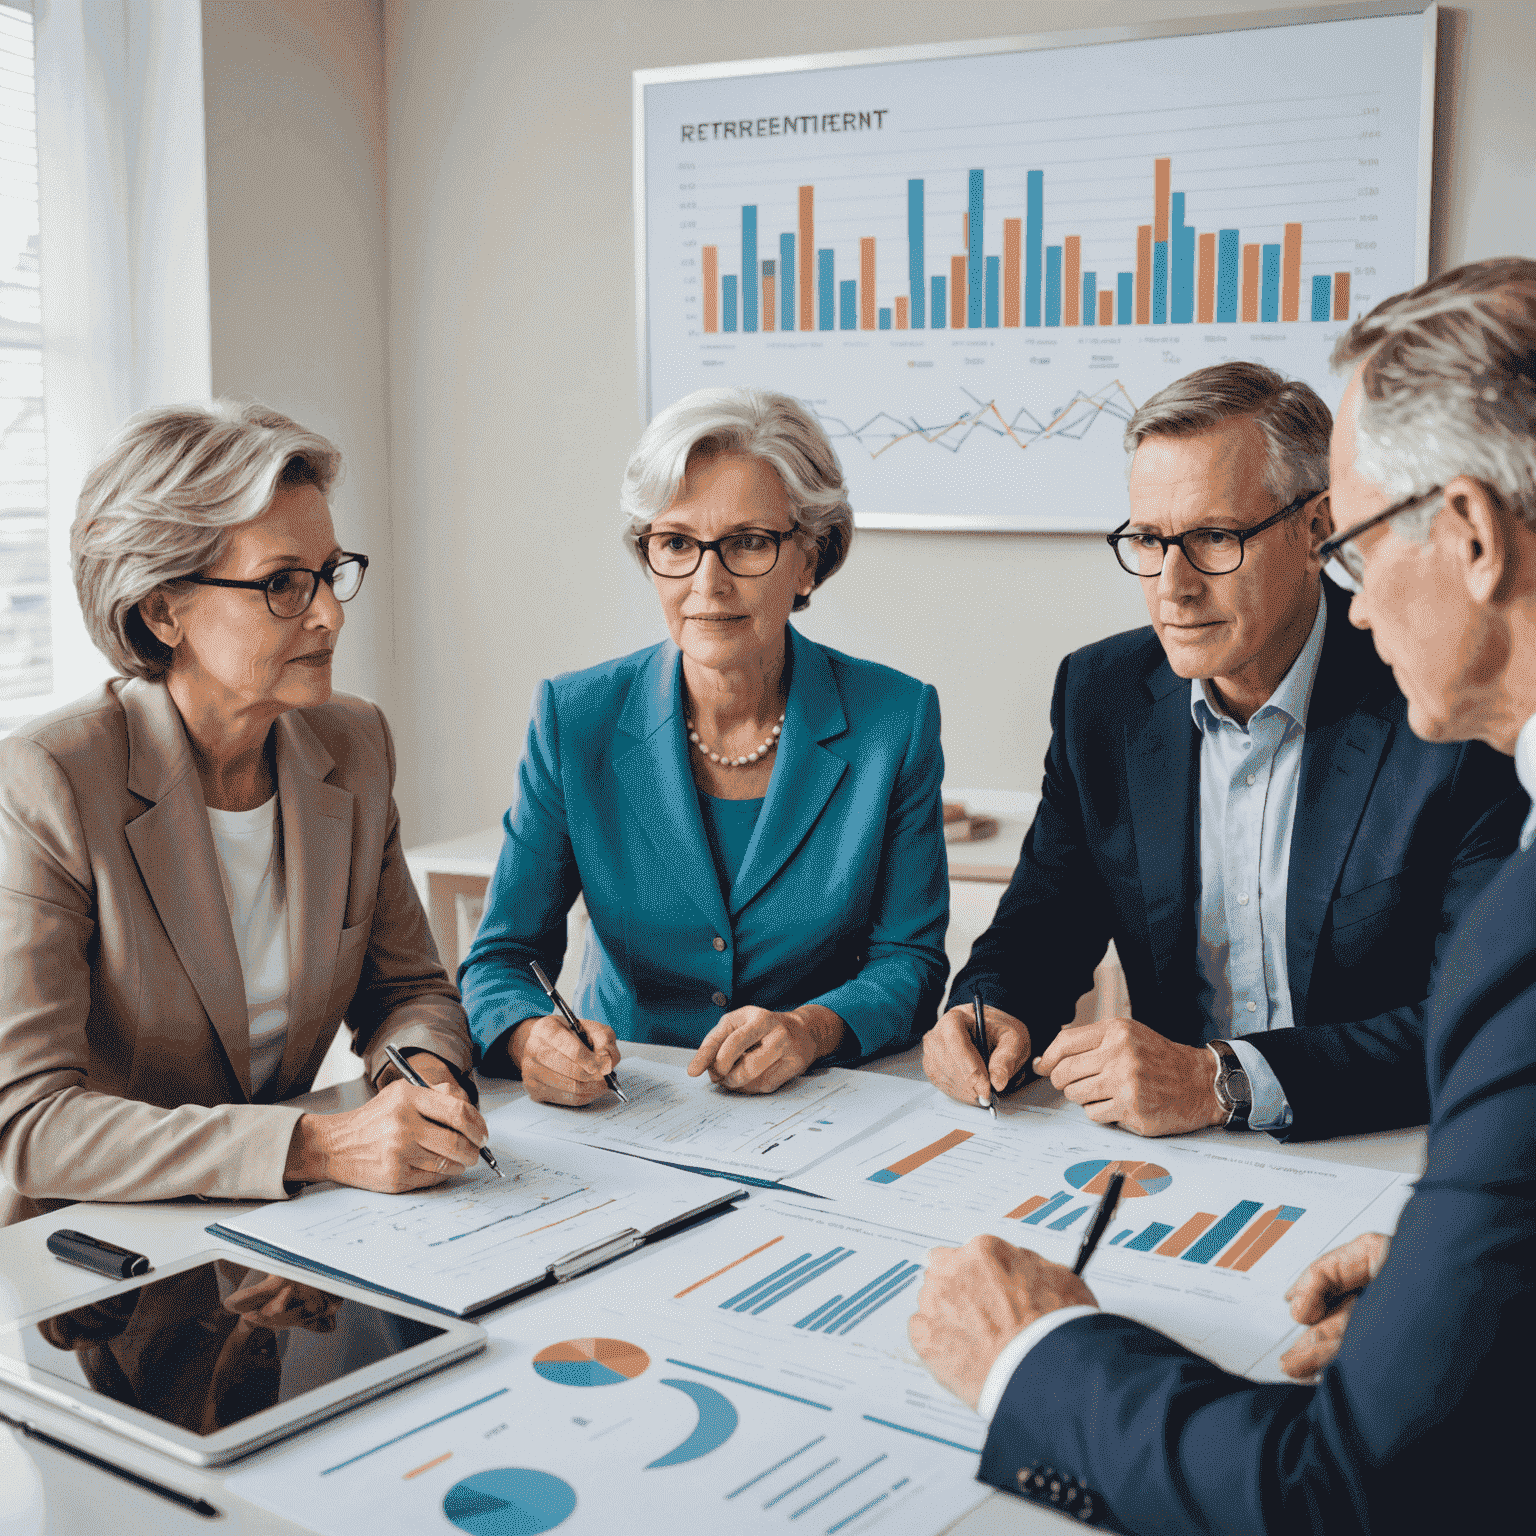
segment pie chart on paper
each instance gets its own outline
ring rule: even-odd
[[[611,1385],[636,1378],[648,1368],[650,1360],[644,1349],[624,1341],[610,1338],[595,1337],[561,1341],[546,1347],[533,1357],[533,1369],[544,1379],[567,1386],[594,1387]]]
[[[574,1511],[577,1501],[575,1491],[562,1478],[531,1468],[498,1468],[477,1473],[451,1486],[443,1501],[443,1514],[454,1527],[473,1536],[536,1536],[555,1529]]]
[[[1124,1175],[1122,1198],[1134,1198],[1158,1194],[1170,1186],[1173,1179],[1166,1169],[1151,1162],[1135,1160],[1111,1160],[1096,1159],[1078,1163],[1068,1168],[1064,1176],[1067,1183],[1090,1195],[1100,1195],[1106,1190],[1110,1177],[1118,1171]]]

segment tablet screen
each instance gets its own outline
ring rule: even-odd
[[[326,1292],[308,1282],[219,1259],[17,1329],[0,1331],[0,1351],[34,1370],[114,1399],[193,1434],[209,1435],[443,1334],[444,1329]]]

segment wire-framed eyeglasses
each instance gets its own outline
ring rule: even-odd
[[[1128,531],[1129,520],[1105,538],[1122,568],[1137,577],[1150,578],[1160,576],[1169,546],[1178,546],[1193,569],[1205,574],[1230,574],[1243,564],[1246,542],[1289,517],[1322,492],[1308,489],[1270,517],[1250,527],[1241,529],[1213,527],[1191,529],[1180,535],[1164,536],[1145,529]]]
[[[662,532],[637,535],[635,542],[650,569],[658,575],[669,578],[679,578],[694,575],[706,551],[714,551],[726,570],[737,577],[761,577],[772,571],[776,565],[781,545],[793,537],[799,525],[795,524],[788,530],[746,529],[713,541],[703,541],[678,532]]]
[[[322,580],[330,587],[338,602],[345,603],[355,597],[360,589],[369,564],[369,556],[354,552],[344,552],[320,569],[284,568],[258,580],[238,580],[194,574],[181,579],[200,585],[264,591],[268,609],[275,617],[286,619],[298,618],[308,610]]]
[[[1416,494],[1388,507],[1366,519],[1346,532],[1324,541],[1319,547],[1319,556],[1328,575],[1347,592],[1358,593],[1362,590],[1365,567],[1364,556],[1355,541],[1362,532],[1400,514],[1414,509],[1442,494],[1444,488],[1437,486],[1428,491]]]

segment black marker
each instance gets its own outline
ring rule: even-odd
[[[1089,1229],[1083,1240],[1073,1268],[1073,1274],[1080,1277],[1112,1218],[1122,1190],[1125,1174],[1117,1171],[1111,1176]]]
[[[386,1045],[386,1057],[406,1081],[419,1088],[431,1087],[410,1064],[408,1059],[393,1045]],[[505,1178],[496,1160],[489,1150],[488,1146],[482,1146],[479,1150],[479,1156],[496,1174],[498,1178]]]
[[[592,1048],[591,1041],[579,1021],[537,961],[530,961],[530,967],[541,985],[562,1016],[567,1026],[590,1052]],[[615,1073],[605,1074],[605,1085],[625,1103],[629,1102],[619,1085]]]
[[[151,1268],[147,1257],[76,1230],[60,1228],[47,1236],[46,1246],[55,1257],[113,1279],[124,1279],[149,1273]]]

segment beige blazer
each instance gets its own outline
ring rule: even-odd
[[[422,1046],[463,1068],[471,1062],[465,1015],[441,964],[403,857],[392,790],[395,762],[389,729],[375,705],[347,696],[284,714],[273,727],[292,959],[288,1035],[274,1090],[252,1102],[245,988],[201,789],[179,713],[164,685],[120,680],[0,741],[0,1180],[0,1222],[13,1221],[69,1199],[132,1201],[190,1196],[277,1199],[285,1195],[282,1173],[299,1109],[274,1102],[306,1091],[343,1020],[371,1078],[385,1066],[384,1045]]]

